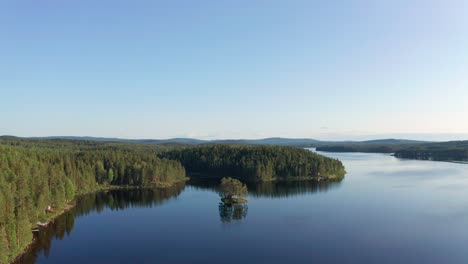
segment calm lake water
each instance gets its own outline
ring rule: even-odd
[[[89,195],[80,200],[77,207],[57,220],[54,225],[41,232],[33,250],[22,261],[26,263],[468,263],[468,165],[441,162],[401,160],[385,154],[339,153],[323,153],[343,161],[348,173],[342,182],[317,185],[313,182],[299,183],[271,183],[249,186],[248,205],[228,208],[219,205],[219,197],[211,184],[180,185],[166,190],[144,190],[116,191]]]

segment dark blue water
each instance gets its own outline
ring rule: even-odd
[[[329,184],[303,183],[269,183],[249,186],[249,201],[246,206],[231,208],[219,207],[219,196],[209,183],[179,186],[166,190],[147,190],[117,191],[89,195],[80,200],[76,209],[58,219],[53,226],[42,232],[33,250],[24,258],[23,262],[52,263],[468,263],[468,165],[438,162],[402,160],[383,154],[349,154],[325,153],[343,161],[348,173],[342,182]]]

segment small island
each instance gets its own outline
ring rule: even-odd
[[[222,223],[228,223],[232,221],[236,221],[244,219],[247,216],[248,206],[245,204],[249,201],[244,197],[248,194],[247,186],[237,179],[226,177],[222,179],[219,188],[219,194],[221,198],[221,202],[219,204],[219,212]]]
[[[220,192],[221,200],[224,204],[229,206],[230,205],[246,203],[248,200],[244,197],[247,193],[247,186],[241,182],[239,180],[228,177],[229,178],[223,178],[221,181],[220,188]]]

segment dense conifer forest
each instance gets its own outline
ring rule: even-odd
[[[291,147],[277,146],[257,146],[235,145],[209,145],[175,149],[161,153],[160,157],[177,160],[181,162],[191,177],[196,177],[201,174],[210,175],[221,178],[225,176],[229,176],[246,181],[292,180],[297,179],[308,179],[320,177],[330,179],[328,180],[340,179],[344,176],[345,172],[344,168],[341,162],[335,159],[328,158],[304,149]]]
[[[158,146],[145,144],[84,141],[58,139],[40,140],[0,137],[0,264],[8,263],[18,256],[33,239],[32,230],[38,222],[46,222],[67,208],[71,207],[76,195],[87,193],[111,186],[154,187],[164,187],[171,186],[186,179],[186,171],[193,173],[192,177],[208,174],[221,178],[225,175],[230,175],[245,181],[266,181],[280,179],[309,179],[318,177],[333,180],[341,179],[344,175],[344,168],[340,161],[322,156],[300,148],[272,146],[206,145],[200,146],[168,145]]]
[[[38,221],[46,221],[56,212],[63,210],[74,199],[75,195],[90,192],[98,189],[102,186],[112,185],[147,186],[165,186],[185,180],[185,171],[181,164],[177,161],[158,158],[155,149],[144,146],[106,144],[91,142],[51,141],[35,141],[8,139],[1,139],[0,144],[0,263],[7,263],[23,251],[32,239],[32,229]],[[47,212],[49,205],[51,210]]]

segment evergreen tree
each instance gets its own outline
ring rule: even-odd
[[[48,220],[52,215],[47,213],[46,209],[50,206],[58,212],[65,206],[65,202],[74,199],[75,195],[95,190],[103,183],[124,184],[131,184],[139,186],[150,186],[154,184],[151,180],[145,181],[143,179],[157,176],[152,171],[166,166],[169,174],[161,178],[168,185],[185,180],[185,170],[179,162],[158,158],[156,150],[152,146],[146,145],[103,143],[80,141],[6,139],[0,137],[0,224],[3,232],[0,243],[7,240],[8,250],[0,252],[11,260],[17,256],[32,240],[31,224]]]
[[[75,196],[75,189],[74,185],[70,179],[68,177],[65,182],[65,192],[66,200],[69,201],[73,200]]]
[[[0,224],[0,264],[8,264],[9,262],[9,252],[10,252],[8,239],[7,238],[7,233],[6,233],[4,225]]]
[[[111,167],[108,171],[108,175],[107,179],[108,183],[112,183],[112,182],[114,178],[114,172],[112,168]]]

